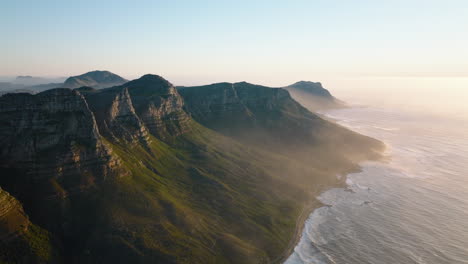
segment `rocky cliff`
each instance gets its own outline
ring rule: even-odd
[[[174,86],[162,77],[155,75],[145,75],[138,79],[128,82],[123,85],[106,89],[88,91],[80,90],[86,97],[93,111],[98,119],[101,131],[129,139],[141,138],[146,139],[148,132],[159,139],[164,140],[181,135],[190,129],[188,122],[190,118],[183,109],[184,101]]]
[[[141,141],[148,141],[148,131],[143,123],[136,113],[130,96],[127,88],[104,89],[99,91],[89,87],[83,87],[76,90],[83,94],[86,98],[91,110],[95,115],[99,129],[102,135],[111,140],[117,141],[122,140],[130,142]]]
[[[69,89],[62,88],[45,91],[36,95],[24,94],[8,94],[0,97],[0,185],[22,202],[25,208],[33,217],[36,223],[58,234],[73,233],[64,223],[72,220],[68,220],[78,208],[90,202],[86,197],[96,191],[105,181],[126,175],[125,171],[120,170],[119,159],[113,156],[110,149],[105,145],[99,132],[96,121],[83,96],[79,92]],[[84,215],[80,221],[84,221]]]
[[[110,151],[103,143],[95,119],[84,98],[79,92],[63,88],[59,88],[40,93],[36,95],[24,94],[8,94],[0,97],[0,121],[2,125],[0,129],[0,157],[2,161],[2,169],[17,169],[25,172],[31,180],[42,180],[54,175],[59,182],[63,181],[63,190],[85,187],[93,182],[104,180],[110,169],[116,161],[111,158]],[[66,180],[62,175],[67,175]]]

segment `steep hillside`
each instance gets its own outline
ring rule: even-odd
[[[288,248],[299,226],[298,218],[308,212],[317,192],[341,182],[336,176],[356,169],[358,160],[374,157],[381,146],[377,141],[358,135],[318,117],[294,101],[285,90],[257,86],[245,83],[231,84],[226,83],[177,91],[174,86],[160,76],[146,75],[138,79],[115,87],[97,90],[90,87],[75,89],[53,89],[36,95],[10,94],[0,97],[0,186],[11,194],[6,212],[14,208],[0,227],[3,234],[11,234],[21,230],[11,219],[20,219],[21,226],[33,226],[35,244],[40,250],[31,250],[27,243],[1,251],[0,260],[8,261],[20,258],[19,252],[27,251],[41,256],[44,263],[268,263],[278,260]]]

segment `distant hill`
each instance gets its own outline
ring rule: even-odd
[[[110,87],[114,86],[121,85],[127,82],[127,80],[115,74],[108,71],[92,71],[81,75],[69,77],[64,83],[62,87],[69,88],[77,88],[85,86],[92,87],[97,89]]]
[[[300,81],[290,85],[283,88],[288,90],[293,98],[307,108],[312,111],[322,110],[327,109],[344,107],[345,105],[343,102],[335,98],[328,90],[324,88],[320,82]]]
[[[13,80],[9,82],[0,82],[0,94],[13,93],[29,93],[33,94],[56,88],[77,88],[85,86],[100,89],[120,85],[127,82],[125,79],[115,74],[108,71],[92,71],[81,75],[69,77],[63,83],[64,78],[51,78],[28,76],[18,76]]]

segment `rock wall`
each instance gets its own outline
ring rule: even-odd
[[[16,185],[20,186],[24,193],[29,185],[32,189],[35,184],[43,184],[47,182],[47,188],[41,189],[40,197],[53,196],[65,196],[74,192],[78,192],[106,179],[118,165],[118,160],[112,157],[111,152],[102,141],[95,119],[84,98],[79,92],[63,88],[45,91],[36,95],[24,94],[8,94],[0,97],[0,168],[4,173],[0,178],[0,182],[16,190]],[[8,177],[7,174],[19,175]]]

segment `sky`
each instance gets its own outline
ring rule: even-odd
[[[130,79],[149,73],[159,74],[180,85],[201,84],[219,81],[247,81],[278,86],[305,79],[316,81],[350,76],[355,77],[443,77],[468,78],[468,0],[394,0],[390,1],[366,0],[323,0],[243,1],[202,0],[196,1],[163,0],[146,1],[92,0],[73,1],[65,0],[0,0],[0,76],[32,75],[37,76],[73,76],[92,70],[108,70]]]

